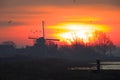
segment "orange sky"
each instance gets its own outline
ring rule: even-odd
[[[120,8],[118,7],[103,5],[76,5],[62,6],[48,5],[44,5],[42,6],[24,6],[5,8],[1,8],[0,23],[0,42],[6,41],[11,40],[9,41],[13,41],[19,46],[23,46],[27,45],[32,44],[32,40],[29,40],[28,37],[31,36],[35,37],[39,36],[43,36],[40,34],[42,34],[41,21],[44,20],[45,22],[45,30],[46,38],[57,38],[52,35],[55,34],[56,34],[62,30],[56,27],[63,23],[72,23],[70,22],[78,23],[91,24],[104,25],[108,27],[109,28],[109,32],[108,30],[107,33],[115,44],[118,45],[120,45],[120,36],[119,38],[120,30],[120,15],[119,17],[120,12]],[[10,23],[8,23],[9,20],[13,21]],[[50,27],[55,26],[56,28],[57,29],[53,28]],[[62,29],[63,32],[67,31]]]

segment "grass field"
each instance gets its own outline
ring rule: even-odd
[[[34,61],[30,60],[32,61],[3,61],[5,62],[1,61],[0,64],[0,80],[120,80],[120,71],[118,70],[103,70],[99,71],[93,70],[67,70],[67,69],[69,65],[65,64],[67,63],[58,62],[54,63],[54,62],[49,60],[47,61]]]

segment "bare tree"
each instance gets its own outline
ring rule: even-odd
[[[71,33],[71,37],[73,38],[67,40],[72,44],[72,47],[76,48],[83,47],[87,47],[85,48],[90,47],[92,47],[93,46],[95,50],[99,53],[106,54],[107,55],[111,55],[112,50],[116,49],[115,48],[115,46],[111,40],[109,36],[106,35],[106,33],[100,31],[96,31],[92,33],[92,37],[87,36],[87,33],[86,35],[86,39],[90,40],[90,42],[86,43],[85,44],[84,39],[80,38],[80,34],[79,36],[76,32]]]
[[[96,31],[95,34],[95,42],[94,46],[97,51],[104,54],[111,55],[111,52],[114,48],[115,50],[115,45],[113,43],[110,39],[104,32]]]
[[[84,44],[83,38],[82,40],[79,36],[81,35],[79,35],[75,32],[73,32],[72,34],[71,32],[71,37],[73,38],[69,39],[68,39],[71,44],[77,46],[81,46],[79,45],[83,46]]]

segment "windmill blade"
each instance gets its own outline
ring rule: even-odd
[[[48,40],[57,41],[61,41],[58,39],[45,39]]]
[[[28,39],[37,39],[39,38],[28,37]]]

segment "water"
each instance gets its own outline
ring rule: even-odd
[[[108,70],[120,70],[120,62],[101,62],[102,66],[101,64],[101,69]]]
[[[120,70],[120,62],[103,62],[99,63],[101,64],[100,68],[103,70]],[[94,65],[91,67],[71,67],[67,69],[71,70],[96,70],[96,63],[90,63]]]

